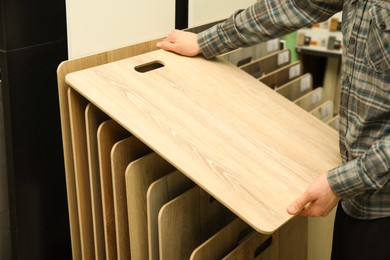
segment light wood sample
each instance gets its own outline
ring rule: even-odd
[[[257,80],[233,65],[218,58],[211,61],[198,57],[192,58],[184,57],[165,51],[159,50],[145,54],[68,74],[66,80],[70,86],[85,96],[147,145],[160,154],[172,164],[259,232],[271,233],[292,217],[286,211],[287,206],[304,191],[316,176],[340,164],[337,133]],[[157,60],[165,66],[142,74],[134,69],[146,64],[155,64]]]
[[[159,253],[158,230],[158,215],[161,208],[167,203],[187,190],[194,186],[194,183],[191,181],[184,175],[178,171],[175,171],[159,179],[151,184],[148,189],[147,194],[147,211],[148,231],[149,253],[149,259],[154,260],[160,260]]]
[[[143,157],[134,161],[130,164],[128,166],[125,173],[128,214],[128,218],[130,238],[131,259],[149,259],[148,242],[147,211],[147,191],[149,187],[153,182],[175,170],[176,169],[156,153],[151,153]]]

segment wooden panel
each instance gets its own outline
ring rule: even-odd
[[[308,73],[292,80],[285,84],[281,86],[276,88],[276,92],[290,100],[293,101],[299,98],[313,89],[313,82],[312,75]]]
[[[70,120],[68,101],[68,92],[69,86],[65,81],[65,77],[68,73],[88,68],[109,62],[129,57],[151,51],[157,49],[156,44],[160,39],[155,39],[130,46],[81,58],[62,62],[58,67],[57,72],[57,78],[59,98],[60,107],[62,140],[64,156],[64,161],[68,208],[72,253],[72,258],[76,260],[78,259],[82,259],[81,251],[80,234],[77,205],[74,165],[72,150],[73,150],[71,137]]]
[[[233,64],[238,67],[248,63],[254,60],[256,60],[269,54],[278,51],[280,48],[279,39],[276,39],[264,42],[248,47],[239,48],[235,50],[231,51],[220,56],[220,58],[229,62]]]
[[[86,133],[86,126],[84,114],[88,101],[73,90],[69,88],[68,93],[71,128],[73,147],[75,179],[77,198],[78,213],[80,228],[81,250],[83,259],[94,259],[95,257],[94,242],[92,220],[92,214],[91,197],[89,173],[88,160]]]
[[[339,115],[337,115],[335,116],[326,123],[334,129],[337,130],[339,130]]]
[[[110,153],[111,155],[111,150],[115,143],[129,136],[129,133],[117,123],[111,119],[102,123],[98,129],[98,135],[97,133],[98,142],[99,162],[101,187],[103,211],[103,216],[105,236],[106,254],[106,259],[117,259],[117,246],[115,224],[114,199],[113,198],[113,186],[111,164]]]
[[[268,55],[253,61],[240,67],[242,70],[246,72],[252,76],[256,78],[258,78],[277,69],[290,63],[291,55],[290,50],[288,49],[284,49]]]
[[[97,134],[98,128],[102,122],[108,120],[108,116],[92,104],[88,104],[85,111],[86,125],[87,139],[88,153],[89,173],[91,194],[92,214],[92,220],[94,237],[95,253],[95,259],[98,260],[105,259],[106,250],[105,252],[104,228],[103,215],[102,202],[100,178],[99,160],[98,153]]]
[[[127,203],[126,195],[125,174],[127,166],[133,161],[151,152],[151,149],[144,144],[135,137],[132,136],[120,141],[113,146],[111,153],[112,176],[113,186],[114,209],[115,213],[116,236],[118,259],[130,259],[130,246],[128,220]]]
[[[194,186],[194,183],[178,171],[173,172],[161,178],[150,185],[147,192],[147,212],[149,244],[149,259],[154,260],[160,259],[159,254],[158,231],[158,215],[161,208],[167,203],[187,190]]]
[[[334,131],[260,82],[233,65],[218,59],[206,60],[201,57],[188,58],[169,52],[159,50],[131,58],[68,74],[65,78],[74,88],[89,99],[155,151],[160,154],[182,172],[258,231],[270,234],[292,217],[285,210],[291,202],[291,198],[298,197],[319,174],[339,165],[338,136]],[[139,67],[160,60],[164,66],[141,74]]]
[[[310,111],[314,109],[324,102],[323,99],[323,88],[321,87],[319,87],[315,89],[296,100],[295,99],[294,104],[298,105],[300,107],[309,112]]]
[[[232,221],[235,217],[224,207],[217,200],[212,200],[208,194],[200,188],[196,186],[164,205],[160,210],[158,222],[159,233],[160,255],[160,259],[188,259],[193,251],[203,242],[213,235],[228,223]]]
[[[263,76],[259,78],[259,81],[268,86],[274,89],[285,84],[291,80],[299,76],[301,76],[303,71],[301,61],[297,61],[295,62],[278,69]]]
[[[248,237],[248,238],[243,241],[231,252],[223,258],[223,260],[246,259],[266,260],[273,259],[279,259],[279,231],[277,231],[271,235],[266,235],[256,232],[252,232]]]
[[[148,252],[148,240],[147,217],[147,190],[152,183],[162,177],[175,170],[175,168],[157,154],[156,153],[152,153],[133,162],[127,167],[125,175],[126,179],[126,188],[128,211],[128,218],[130,237],[131,259],[149,259]]]
[[[211,260],[215,259],[216,260],[221,259],[229,253],[235,248],[248,232],[252,232],[254,230],[240,219],[238,217],[230,223],[195,249],[191,255],[191,260],[202,260],[206,259]]]
[[[307,259],[308,230],[308,223],[307,225],[308,218],[299,216],[298,216],[293,219],[280,228],[279,233],[280,245],[280,251],[279,260],[298,260]]]
[[[333,102],[330,100],[328,100],[316,108],[310,111],[310,114],[323,121],[324,122],[326,122],[330,120],[333,116]]]

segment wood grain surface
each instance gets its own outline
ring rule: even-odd
[[[149,187],[147,193],[147,210],[148,232],[149,254],[149,259],[154,260],[160,260],[159,253],[158,230],[158,215],[161,208],[168,202],[194,186],[194,183],[191,181],[184,175],[178,171],[176,171],[167,175],[152,183]]]
[[[287,206],[306,189],[313,179],[323,172],[335,167],[340,163],[337,133],[315,118],[235,66],[218,58],[211,61],[198,57],[193,58],[183,57],[166,51],[159,50],[149,53],[68,74],[65,81],[71,86],[158,153],[259,232],[271,233],[292,217],[286,211]],[[165,66],[143,73],[138,72],[134,68],[158,61]]]
[[[95,106],[89,103],[86,108],[85,112],[86,128],[87,137],[88,155],[89,173],[91,193],[92,219],[93,231],[94,235],[95,255],[95,260],[101,260],[106,258],[105,242],[104,237],[104,227],[103,216],[102,201],[100,177],[99,160],[97,138],[97,132],[100,125],[101,124],[109,119],[107,115],[105,114]]]
[[[125,175],[128,213],[128,218],[130,238],[131,259],[149,259],[148,240],[147,211],[147,190],[152,183],[175,170],[175,168],[160,156],[153,152],[132,162],[126,169]]]

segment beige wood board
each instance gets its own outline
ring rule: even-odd
[[[294,101],[294,104],[298,105],[300,107],[309,112],[310,111],[314,109],[320,105],[324,102],[323,93],[323,88],[321,87],[319,87],[315,89],[306,94]]]
[[[125,177],[126,179],[126,192],[127,196],[128,218],[130,239],[131,259],[149,259],[148,242],[147,210],[147,191],[149,187],[153,182],[174,171],[174,167],[156,153],[151,153],[143,157],[132,162],[126,169]]]
[[[337,115],[335,116],[326,123],[334,129],[337,130],[339,130],[339,115]]]
[[[265,56],[242,66],[239,68],[246,72],[252,76],[256,78],[258,78],[279,68],[290,63],[291,55],[290,50],[288,49],[284,49]]]
[[[159,239],[160,259],[188,259],[193,251],[203,242],[212,236],[235,218],[235,216],[216,200],[214,200],[204,191],[198,185],[165,204],[160,210],[158,218],[158,231]]]
[[[74,88],[162,156],[213,196],[257,230],[266,233],[272,232],[292,217],[285,211],[292,199],[299,196],[320,173],[335,167],[340,163],[337,134],[307,113],[249,75],[233,65],[218,58],[209,61],[200,57],[190,58],[159,50],[131,58],[68,74],[65,79]],[[134,68],[157,60],[165,66],[145,73],[138,73]]]
[[[116,122],[112,120],[109,120],[104,122],[99,126],[97,135],[98,141],[99,162],[100,172],[100,176],[103,211],[103,217],[105,237],[106,253],[106,259],[117,259],[117,247],[115,223],[114,201],[113,196],[113,186],[111,162],[111,151],[114,145],[119,141],[128,137],[130,134]]]
[[[296,78],[281,86],[276,88],[276,92],[290,100],[293,101],[299,98],[309,92],[313,89],[313,84],[312,75],[308,73]]]
[[[296,260],[307,259],[308,235],[308,217],[297,216],[289,222],[280,228],[279,233],[279,243],[280,249],[279,260]]]
[[[221,259],[235,249],[235,248],[244,237],[242,237],[247,231],[251,232],[254,230],[241,219],[237,218],[227,225],[218,232],[203,243],[197,248],[192,252],[190,259],[193,260],[201,260],[205,259],[212,260],[217,260]]]
[[[71,130],[73,145],[75,180],[77,196],[77,203],[79,215],[80,234],[81,244],[81,251],[83,259],[95,259],[94,241],[92,219],[92,213],[91,198],[90,185],[88,161],[88,157],[86,133],[86,124],[84,114],[88,103],[86,99],[81,96],[72,89],[68,89],[69,108],[71,124]]]
[[[301,61],[297,61],[295,62],[290,64],[282,67],[271,72],[259,78],[259,81],[268,86],[274,89],[285,84],[291,80],[302,75],[303,72],[302,65]]]
[[[247,63],[265,56],[276,51],[280,50],[280,39],[275,39],[269,41],[260,43],[252,46],[239,48],[231,51],[227,53],[220,55],[220,58],[229,62],[233,64],[238,67]]]
[[[115,217],[117,249],[117,253],[118,259],[130,259],[130,245],[129,234],[128,219],[125,177],[126,168],[131,162],[140,158],[151,152],[151,149],[144,144],[135,137],[131,136],[116,143],[113,147],[111,153],[112,176],[113,186],[113,193]]]
[[[279,259],[279,231],[274,232],[272,235],[267,235],[259,233],[254,231],[251,234],[226,256],[221,259],[225,260],[246,259],[266,260],[273,259]]]
[[[148,189],[147,194],[147,211],[148,231],[149,255],[149,259],[154,260],[160,259],[159,254],[158,231],[158,215],[161,208],[167,203],[187,190],[194,186],[194,183],[191,181],[184,175],[178,171],[175,171],[159,179],[151,184]]]
[[[107,63],[108,62],[117,60],[148,52],[156,49],[156,43],[161,39],[157,39],[148,41],[133,45],[100,53],[93,55],[77,59],[65,61],[58,66],[57,73],[57,78],[59,98],[60,107],[62,140],[64,157],[64,161],[68,208],[71,241],[72,255],[72,259],[82,259],[81,251],[80,232],[80,228],[78,218],[79,213],[77,207],[77,199],[74,168],[73,151],[70,122],[70,115],[68,103],[68,92],[69,86],[65,81],[65,77],[68,73]]]
[[[333,101],[329,100],[327,100],[316,108],[310,111],[310,114],[323,121],[324,122],[326,122],[333,118],[333,112],[334,114],[333,107]]]
[[[95,106],[89,103],[86,108],[85,115],[87,138],[88,155],[89,173],[91,194],[92,214],[92,221],[94,238],[95,254],[95,259],[98,260],[105,259],[106,250],[105,252],[104,228],[102,204],[99,163],[97,137],[98,128],[102,122],[108,120],[108,116],[105,114]]]

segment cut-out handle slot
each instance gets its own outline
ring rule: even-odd
[[[156,69],[160,68],[165,66],[163,62],[159,61],[153,61],[148,63],[140,65],[139,65],[134,68],[137,72],[143,73],[155,70]]]

